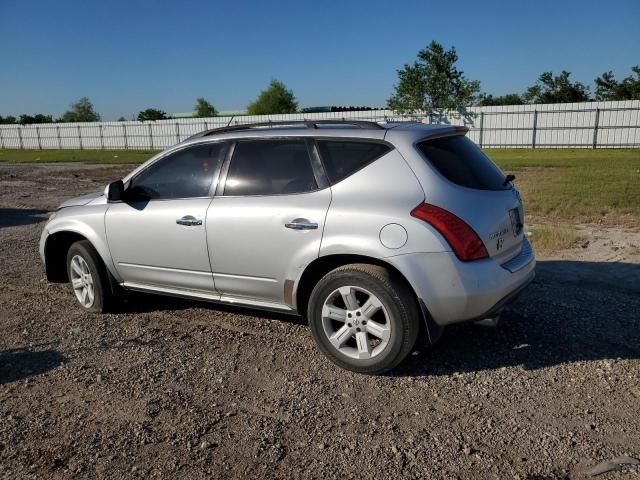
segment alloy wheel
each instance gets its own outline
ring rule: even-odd
[[[358,359],[367,359],[375,357],[381,353],[389,343],[391,332],[391,324],[387,310],[377,296],[363,288],[355,286],[343,286],[333,291],[325,300],[322,310],[322,323],[324,332],[332,346],[341,353],[351,358]]]
[[[81,255],[74,255],[71,260],[71,267],[70,271],[71,277],[71,281],[74,292],[78,300],[83,307],[89,308],[93,305],[95,297],[94,282],[88,264]]]

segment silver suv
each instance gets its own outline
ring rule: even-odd
[[[92,312],[105,312],[124,291],[142,291],[303,314],[321,351],[340,367],[363,373],[381,373],[398,365],[412,350],[420,333],[426,342],[435,343],[445,325],[495,317],[534,277],[535,255],[523,232],[523,205],[510,175],[506,176],[466,137],[464,127],[389,123],[326,121],[245,125],[205,131],[158,154],[124,178],[108,185],[106,191],[65,201],[45,225],[39,248],[49,281],[69,282],[81,307]]]

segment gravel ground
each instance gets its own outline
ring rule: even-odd
[[[637,254],[637,232],[613,230],[611,247],[631,251],[623,262],[589,258],[589,246],[539,262],[538,277],[495,329],[466,324],[448,329],[441,343],[431,351],[415,352],[401,368],[382,378],[358,375],[337,369],[318,352],[301,318],[143,295],[133,296],[118,314],[96,315],[82,313],[67,285],[47,284],[36,249],[46,213],[66,198],[102,188],[109,179],[118,178],[127,168],[72,165],[30,166],[0,165],[0,478],[229,478],[233,477],[290,478],[419,478],[535,479],[582,478],[596,463],[624,454],[640,457],[640,271]],[[640,470],[627,469],[598,478],[640,478]],[[607,230],[598,229],[598,243],[606,242]]]

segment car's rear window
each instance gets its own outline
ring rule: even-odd
[[[471,140],[462,135],[444,137],[420,142],[417,146],[429,163],[435,167],[439,173],[452,182],[465,187],[486,190],[504,190],[510,188],[509,184],[505,184],[505,175]]]

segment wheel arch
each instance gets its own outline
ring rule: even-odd
[[[351,254],[332,254],[317,258],[306,267],[299,279],[293,296],[294,306],[300,315],[306,318],[308,302],[312,291],[319,280],[325,275],[336,268],[349,264],[358,263],[377,265],[387,269],[400,281],[407,286],[415,302],[421,317],[419,338],[418,342],[423,342],[433,344],[438,340],[442,333],[442,328],[433,321],[423,299],[419,298],[414,288],[400,270],[390,263],[382,259],[365,255]]]
[[[319,257],[306,266],[298,281],[294,296],[295,308],[301,315],[305,316],[309,298],[313,289],[319,280],[325,275],[336,268],[349,264],[359,263],[377,265],[388,269],[404,281],[409,287],[415,297],[415,292],[404,276],[397,268],[381,259],[364,255],[352,254],[332,254]]]
[[[64,283],[69,281],[66,262],[67,256],[67,252],[73,243],[84,240],[88,241],[95,250],[110,274],[114,277],[114,272],[109,257],[105,258],[104,246],[98,245],[96,241],[90,236],[78,231],[74,229],[61,229],[50,233],[46,239],[44,247],[44,260],[47,280],[56,283]]]
[[[72,244],[78,241],[88,240],[85,236],[73,231],[59,231],[48,236],[45,243],[44,249],[45,267],[47,279],[51,282],[62,283],[69,281],[66,263],[67,257],[67,253]]]

